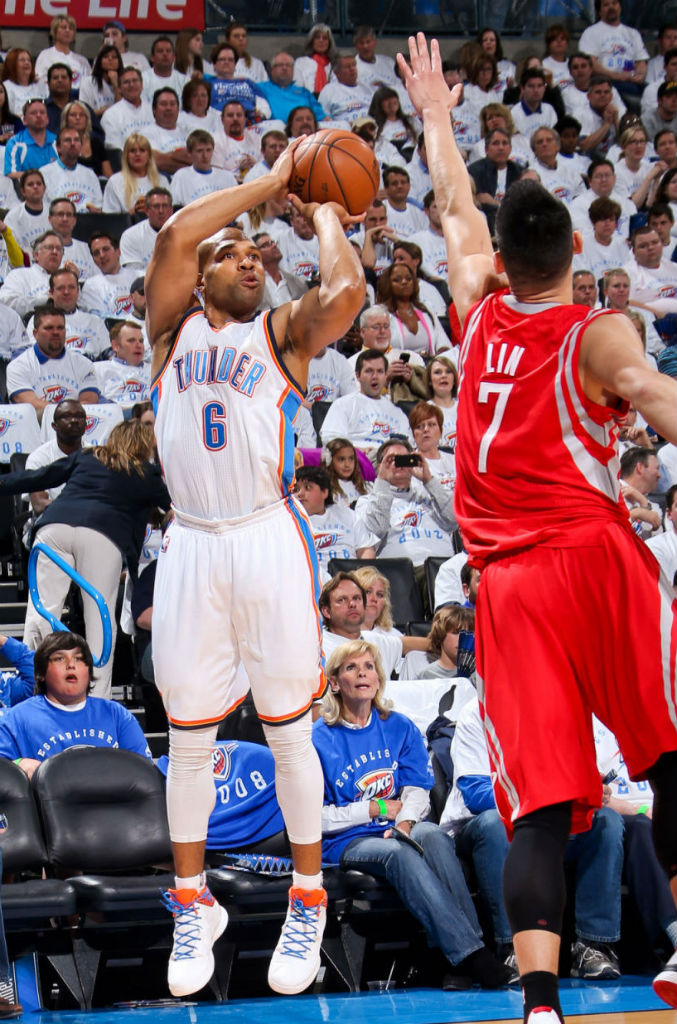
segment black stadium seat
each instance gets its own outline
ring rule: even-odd
[[[339,571],[354,571],[361,567],[372,566],[384,575],[390,582],[393,619],[396,624],[402,624],[412,621],[422,621],[425,617],[422,598],[414,573],[413,563],[407,558],[378,558],[376,559],[331,559],[328,564],[328,571],[332,575]]]
[[[91,235],[97,232],[107,233],[119,239],[121,235],[132,223],[130,215],[126,213],[102,213],[91,212],[78,214],[76,224],[73,230],[73,237],[88,243]]]

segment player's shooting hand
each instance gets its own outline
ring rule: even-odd
[[[450,91],[444,79],[439,45],[436,39],[432,39],[429,54],[425,35],[420,31],[416,37],[409,37],[410,68],[402,54],[397,55],[398,66],[409,95],[418,114],[422,115],[425,110],[436,108],[451,110],[459,104],[463,86],[458,84]]]
[[[328,208],[332,210],[338,219],[341,225],[345,227],[349,225],[362,222],[365,218],[365,214],[355,215],[351,215],[339,204],[334,202],[316,203],[318,202],[304,203],[296,195],[292,193],[288,197],[295,209],[307,220],[312,224],[314,217],[318,210],[324,210]]]
[[[291,142],[274,163],[269,176],[278,180],[279,186],[275,193],[271,198],[285,199],[289,190],[289,184],[294,165],[294,154],[299,147],[305,140],[305,136],[301,136]]]

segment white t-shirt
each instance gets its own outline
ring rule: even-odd
[[[563,163],[558,156],[555,168],[550,168],[534,158],[530,166],[538,173],[544,188],[567,205],[576,197],[585,191],[586,187],[579,173],[567,163]]]
[[[171,153],[180,148],[185,148],[187,135],[188,133],[182,126],[178,125],[173,129],[166,129],[155,123],[146,128],[143,133],[150,143],[152,149],[162,154],[166,154]]]
[[[608,270],[621,267],[627,262],[630,251],[624,240],[617,235],[614,235],[609,245],[605,246],[596,241],[593,233],[590,231],[583,234],[583,252],[574,257],[573,270],[589,270],[594,276],[596,281],[600,280]]]
[[[48,204],[43,204],[41,213],[36,213],[28,209],[23,202],[9,210],[4,220],[6,225],[11,228],[15,239],[22,249],[30,253],[33,241],[40,235],[51,228],[48,215]]]
[[[285,233],[280,237],[277,243],[282,255],[281,268],[297,276],[309,280],[313,275],[319,273],[319,240],[316,235],[309,239],[301,239],[290,226]]]
[[[8,79],[2,83],[7,94],[10,110],[11,113],[18,117],[22,116],[24,105],[29,98],[42,99],[48,97],[48,90],[46,82],[36,82],[26,85],[20,85],[15,83]]]
[[[372,94],[371,90],[358,82],[355,86],[343,85],[335,80],[330,82],[322,89],[317,100],[331,119],[347,122],[349,126],[359,117],[367,116]]]
[[[34,265],[28,268],[18,268],[11,271],[0,289],[0,302],[8,306],[22,317],[32,311],[36,306],[46,302],[49,296],[49,274],[38,265]]]
[[[111,86],[103,78],[101,88],[92,76],[87,76],[81,81],[79,92],[79,100],[88,105],[93,110],[98,110],[112,106],[115,101],[115,95]]]
[[[23,391],[31,391],[39,398],[52,403],[57,403],[66,398],[78,399],[81,392],[85,390],[99,391],[94,372],[92,363],[78,351],[66,348],[58,358],[48,358],[38,348],[36,344],[13,359],[7,369],[7,390],[9,398],[13,399]]]
[[[49,69],[54,63],[64,63],[72,70],[73,74],[71,89],[78,90],[83,79],[91,74],[91,67],[88,60],[83,56],[71,50],[67,55],[53,46],[40,51],[37,56],[34,67],[36,80],[46,83]]]
[[[149,400],[150,392],[150,371],[149,366],[143,363],[139,366],[133,366],[117,358],[97,362],[94,367],[98,384],[102,397],[123,406],[132,406],[136,403]]]
[[[377,544],[377,539],[366,530],[354,511],[345,505],[335,503],[326,507],[324,514],[309,516],[311,524],[316,554],[321,569],[325,568],[330,560],[336,558],[357,558],[357,550]]]
[[[667,260],[663,259],[658,268],[648,268],[639,266],[632,255],[624,267],[630,277],[630,301],[645,303],[651,303],[657,300],[669,300],[675,308],[671,311],[677,312],[677,264]]]
[[[360,638],[376,646],[381,656],[385,676],[388,680],[396,668],[402,656],[402,646],[401,635],[397,630],[389,633],[377,629],[372,631],[367,630],[361,631]],[[326,659],[341,645],[347,643],[348,639],[331,632],[324,628],[322,632],[322,648]]]
[[[203,130],[209,132],[216,142],[216,137],[224,134],[220,112],[209,106],[204,117],[200,117],[190,112],[180,111],[177,124],[185,133],[186,139],[191,132],[197,130]]]
[[[215,145],[212,163],[214,167],[223,168],[238,176],[242,174],[239,168],[240,163],[245,156],[251,157],[256,161],[260,159],[260,139],[256,132],[246,128],[243,138],[239,140],[227,135],[222,131],[215,139]]]
[[[342,437],[349,440],[357,447],[364,450],[371,450],[377,448],[394,434],[402,435],[411,441],[411,434],[408,421],[404,413],[387,398],[383,397],[373,399],[359,392],[335,399],[323,423],[320,433],[324,446],[335,437]]]
[[[341,396],[354,393],[358,389],[353,370],[347,358],[333,348],[327,347],[322,354],[311,359],[309,364],[306,391],[308,399],[314,401],[332,401]]]
[[[0,358],[7,360],[11,359],[15,354],[23,350],[29,343],[21,317],[11,308],[5,306],[0,317]]]
[[[30,453],[26,461],[25,470],[33,470],[45,467],[53,462],[66,458],[68,456],[60,449],[56,437],[54,437],[39,446]],[[47,493],[50,503],[61,493],[65,486],[65,482],[47,489]]]
[[[235,77],[245,78],[255,82],[264,82],[268,81],[268,76],[263,63],[260,59],[250,55],[250,63],[248,66],[244,57],[240,57],[237,62],[234,73]]]
[[[355,511],[368,530],[378,535],[377,557],[390,558],[409,557],[415,566],[421,566],[428,556],[449,557],[454,553],[450,532],[451,523],[455,523],[453,515],[453,487],[442,487],[440,480],[434,476],[427,486],[412,478],[410,488],[402,491],[396,490],[381,479],[376,480],[371,494],[362,497],[358,500]],[[382,516],[377,516],[383,527],[376,527],[374,509],[386,508],[389,498],[390,502],[389,522],[386,528]],[[442,512],[433,499],[433,493],[438,498],[446,518],[441,518]]]
[[[451,755],[454,767],[454,784],[446,803],[440,819],[440,828],[453,836],[473,815],[466,805],[458,785],[458,779],[468,776],[490,776],[491,772],[484,730],[479,709],[479,702],[476,696],[464,705],[459,713],[455,731],[451,746]]]
[[[583,232],[590,231],[591,225],[588,211],[591,204],[598,197],[591,189],[587,189],[572,201],[568,208],[574,228]],[[637,213],[637,208],[631,200],[614,191],[609,197],[620,205],[621,211],[616,234],[622,238],[628,238],[629,218]]]
[[[125,200],[125,187],[122,172],[116,172],[109,178],[104,190],[103,199],[103,213],[128,213],[128,207]],[[135,190],[130,199],[129,208],[133,207],[137,199],[148,192],[155,185],[148,176],[134,178]],[[163,174],[159,174],[159,186],[169,188],[169,180]]]
[[[121,98],[101,115],[101,124],[105,133],[105,148],[122,150],[127,137],[134,133],[146,134],[144,130],[154,123],[152,109],[150,104],[142,101],[138,107]]]
[[[561,61],[555,60],[553,57],[549,56],[543,59],[542,64],[543,68],[551,72],[552,76],[552,85],[556,87],[563,85],[566,87],[573,81],[570,74],[567,60]]]
[[[440,566],[435,582],[435,610],[447,604],[454,603],[463,605],[466,599],[461,580],[461,571],[468,558],[467,552],[463,551],[452,556]]]
[[[554,127],[557,121],[557,114],[553,107],[545,101],[540,104],[540,110],[532,111],[527,110],[521,101],[510,108],[516,132],[520,133],[530,140],[534,132],[541,127]]]
[[[46,187],[45,199],[48,203],[52,200],[58,198],[65,198],[74,203],[77,212],[88,212],[89,207],[94,207],[100,210],[102,206],[103,198],[99,179],[93,170],[80,164],[76,164],[74,168],[70,169],[57,160],[41,168]]]
[[[629,199],[640,186],[652,168],[652,162],[645,158],[641,161],[639,169],[635,172],[630,170],[624,160],[620,160],[616,165],[616,182],[615,191]]]
[[[601,20],[584,30],[578,44],[580,52],[587,53],[597,58],[600,63],[611,72],[617,72],[633,69],[636,61],[648,61],[649,57],[640,34],[637,30],[623,24],[609,25]]]
[[[365,61],[356,53],[356,59],[358,83],[367,87],[372,93],[381,86],[392,88],[400,81],[395,72],[395,63],[393,59],[382,54],[375,54],[373,63]]]
[[[677,534],[673,529],[669,532],[661,533],[651,538],[647,541],[647,545],[650,549],[658,561],[666,575],[671,585],[677,570]]]
[[[425,229],[428,225],[428,219],[425,213],[411,201],[407,200],[406,208],[402,210],[395,209],[386,197],[384,203],[387,213],[388,224],[392,227],[398,238],[409,239],[412,235]]]
[[[85,310],[103,318],[127,319],[133,309],[133,304],[130,292],[131,285],[140,274],[137,268],[123,268],[117,274],[109,275],[97,274],[88,279],[83,286],[81,296],[81,305]]]
[[[315,79],[318,66],[312,57],[304,55],[295,59],[294,66],[294,84],[307,89],[313,94],[315,90]],[[326,79],[328,84],[332,79],[332,72],[331,65],[327,64],[325,68]]]
[[[120,259],[122,267],[131,268],[143,272],[150,261],[158,233],[146,219],[126,229],[120,237]]]
[[[174,205],[185,206],[196,199],[219,190],[236,186],[238,182],[233,173],[221,168],[212,168],[207,172],[197,171],[192,166],[180,168],[172,177],[171,188]]]
[[[71,262],[78,268],[80,283],[89,277],[98,272],[96,265],[93,260],[91,253],[87,244],[79,239],[72,238],[70,243],[64,245],[64,252],[63,263]]]
[[[150,68],[142,73],[143,83],[143,88],[142,97],[148,104],[152,104],[153,97],[155,92],[160,89],[169,88],[174,90],[181,105],[182,92],[183,88],[188,80],[188,76],[184,75],[175,68],[173,68],[171,74],[167,77],[160,77]]]

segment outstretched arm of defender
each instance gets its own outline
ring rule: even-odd
[[[423,122],[428,164],[448,252],[449,286],[462,323],[469,308],[487,293],[506,284],[494,271],[492,244],[485,217],[474,205],[470,182],[463,158],[455,142],[450,115],[460,99],[462,86],[456,86],[450,92],[443,77],[441,57],[437,40],[432,40],[429,55],[424,33],[409,38],[411,69],[399,53],[398,64],[410,97]]]
[[[629,401],[661,436],[677,445],[677,381],[652,369],[647,363],[635,327],[621,314],[596,318],[585,331],[581,344],[579,363],[581,381],[586,395],[594,401],[612,406],[616,395]]]
[[[288,317],[283,335],[280,329],[282,325],[273,321],[277,337],[285,337],[283,349],[290,370],[295,359],[306,362],[325,346],[343,336],[364,304],[366,288],[364,274],[358,252],[345,236],[344,226],[363,218],[350,216],[339,205],[331,202],[322,204],[302,204],[296,196],[290,196],[291,201],[312,223],[319,239],[319,261],[320,287],[310,289],[303,297],[293,302],[290,307],[281,307],[272,316]]]
[[[191,203],[173,215],[159,231],[154,250],[146,275],[147,321],[150,346],[168,342],[180,318],[189,306],[198,281],[198,246],[205,240],[258,204],[279,196],[286,197],[293,164],[292,153],[298,143],[298,139],[282,155],[270,173],[255,180],[210,194]]]

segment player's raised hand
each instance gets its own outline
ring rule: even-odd
[[[279,183],[279,188],[276,198],[282,199],[286,199],[289,188],[289,183],[294,165],[294,153],[299,146],[304,140],[306,136],[301,136],[291,142],[285,150],[280,155],[275,162],[269,175],[278,179]]]
[[[444,79],[439,45],[436,39],[431,40],[430,54],[424,33],[419,32],[416,37],[409,37],[410,68],[402,54],[397,54],[397,61],[405,85],[418,114],[422,115],[426,108],[443,106],[450,111],[459,104],[463,85],[457,85],[450,91]]]
[[[339,204],[333,201],[322,203],[313,202],[309,203],[303,203],[297,195],[291,193],[287,196],[295,209],[307,220],[312,223],[314,215],[319,208],[325,209],[329,208],[334,212],[342,226],[347,226],[351,224],[359,223],[363,221],[366,215],[365,213],[357,215],[351,215]]]

